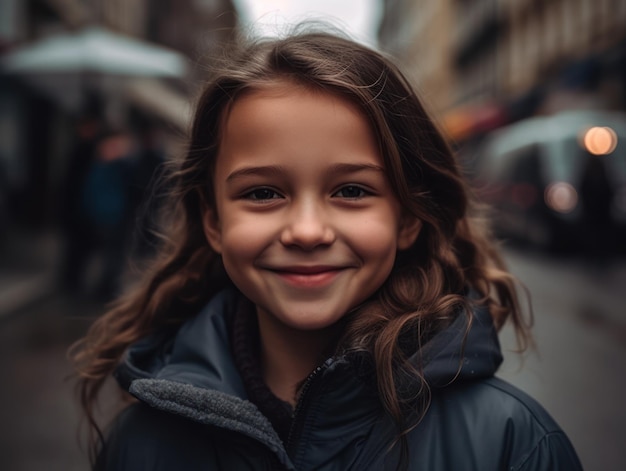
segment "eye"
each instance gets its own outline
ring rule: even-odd
[[[359,186],[353,185],[347,185],[338,190],[333,196],[336,196],[341,198],[352,199],[357,199],[365,197],[369,194],[366,190]]]
[[[269,188],[259,188],[251,191],[245,194],[243,198],[258,201],[282,198],[282,196],[275,191]]]

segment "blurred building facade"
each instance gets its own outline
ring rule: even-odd
[[[210,57],[212,51],[229,38],[237,26],[237,12],[231,0],[3,0],[0,4],[0,56],[56,34],[78,31],[93,26],[179,52],[187,58],[190,68],[188,76],[179,79],[165,78],[138,78],[119,81],[117,85],[99,98],[109,112],[108,117],[118,124],[126,124],[133,116],[142,115],[160,120],[165,129],[171,130],[172,138],[182,141],[190,115],[188,104],[195,97],[196,85],[202,81],[207,67],[204,57]],[[6,233],[14,225],[38,230],[55,224],[59,211],[58,202],[66,166],[66,159],[73,142],[73,124],[80,110],[66,108],[53,96],[43,94],[18,77],[0,74],[0,206],[0,232]]]
[[[626,2],[618,0],[442,0],[435,2],[427,0],[385,0],[383,18],[379,32],[380,49],[389,51],[405,64],[411,79],[426,92],[426,99],[440,116],[453,139],[460,141],[508,122],[539,113],[551,113],[566,108],[626,109]]]
[[[420,90],[426,103],[438,111],[449,108],[453,103],[450,91],[455,88],[452,35],[448,34],[454,27],[453,0],[442,0],[435,2],[421,1],[387,0],[384,4],[383,16],[379,32],[379,46],[399,59],[415,85]]]

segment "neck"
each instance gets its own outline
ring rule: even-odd
[[[295,329],[283,324],[268,313],[261,309],[257,309],[261,349],[261,360],[263,379],[274,395],[295,407],[297,400],[298,386],[319,364],[324,354],[328,349],[335,338],[339,326],[332,326],[319,330],[307,331]]]

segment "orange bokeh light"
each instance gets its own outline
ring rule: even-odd
[[[592,127],[585,132],[583,139],[583,143],[586,150],[595,155],[607,155],[613,152],[617,145],[617,136],[613,129],[606,127]]]

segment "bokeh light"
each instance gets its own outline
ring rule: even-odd
[[[614,130],[609,127],[602,127],[596,126],[588,129],[584,134],[583,141],[584,148],[592,154],[597,155],[607,155],[612,153],[616,148],[618,139]]]
[[[578,195],[575,189],[571,184],[564,182],[555,182],[548,186],[545,191],[545,201],[548,207],[549,207],[555,211],[562,213],[568,213],[574,210],[578,202]]]

